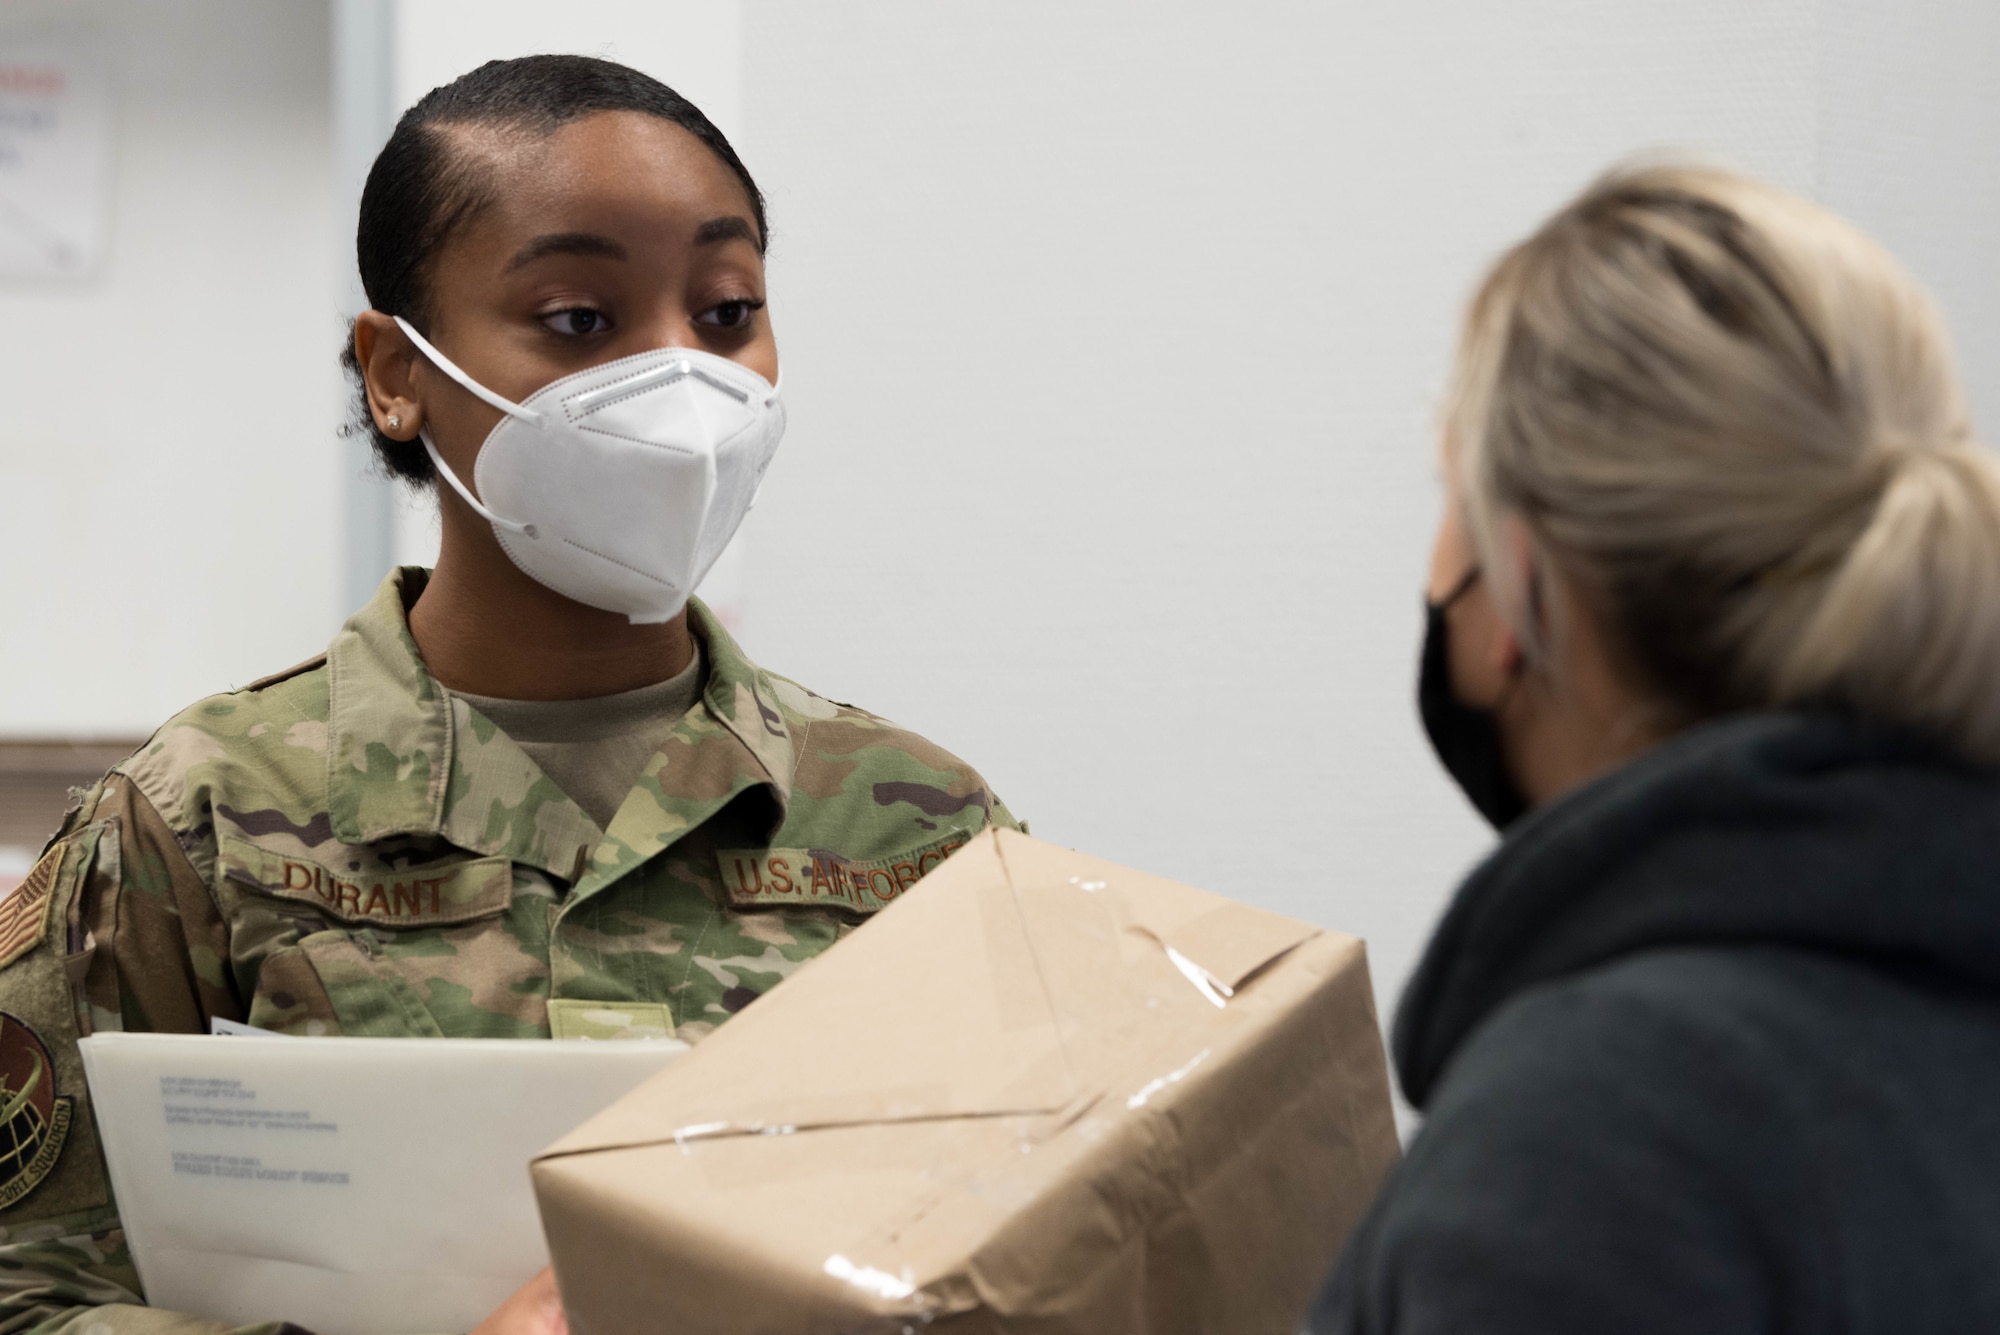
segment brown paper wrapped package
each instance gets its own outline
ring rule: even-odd
[[[877,918],[743,1012],[695,1051],[545,1152],[532,1173],[575,1335],[827,1335],[905,1331],[1294,1334],[1316,1286],[1397,1153],[1387,1076],[1361,942],[1002,830],[980,836]]]

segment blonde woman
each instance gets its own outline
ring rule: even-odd
[[[1801,198],[1717,170],[1651,165],[1604,178],[1498,263],[1469,310],[1444,423],[1445,508],[1431,574],[1423,711],[1441,757],[1506,838],[1460,890],[1405,998],[1393,1040],[1404,1089],[1428,1120],[1316,1306],[1316,1332],[1932,1332],[2000,1329],[2000,552],[2000,476],[1973,439],[1943,327],[1910,276],[1858,231]]]

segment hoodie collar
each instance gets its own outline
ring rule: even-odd
[[[1461,886],[1404,994],[1392,1041],[1405,1096],[1421,1107],[1464,1040],[1489,1014],[1527,989],[1591,969],[1641,950],[1692,945],[1775,945],[1838,952],[2000,988],[2000,845],[2000,780],[1907,732],[1824,714],[1773,713],[1731,717],[1690,730],[1523,819]]]

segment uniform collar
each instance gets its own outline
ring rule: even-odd
[[[794,765],[793,743],[770,682],[698,600],[689,604],[690,628],[705,648],[708,672],[700,704],[680,722],[604,832],[554,785],[516,744],[448,693],[428,671],[409,632],[407,613],[430,576],[422,567],[403,567],[391,573],[368,604],[344,625],[329,648],[328,798],[334,836],[358,845],[397,836],[436,836],[483,855],[500,854],[572,881],[587,864],[587,889],[611,882],[645,861],[749,789],[767,790],[773,832],[784,817]]]

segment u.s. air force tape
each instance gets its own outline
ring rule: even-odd
[[[727,849],[717,851],[722,879],[732,905],[740,907],[794,905],[836,907],[867,913],[888,905],[969,840],[968,834],[954,833],[939,840],[891,857],[868,860],[850,859],[830,850],[801,848]]]

